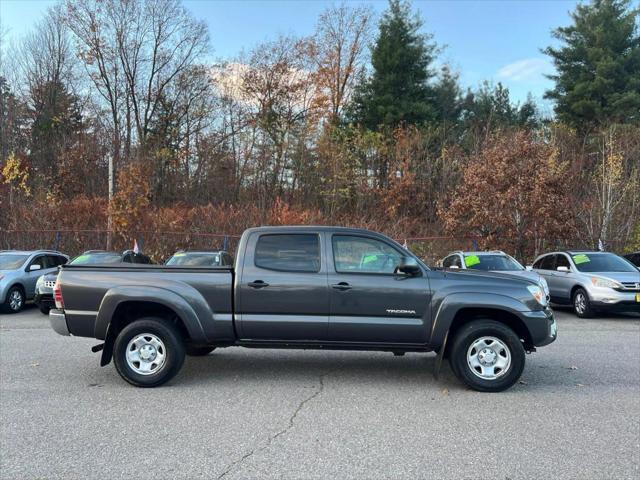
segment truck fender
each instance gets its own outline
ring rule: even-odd
[[[441,302],[438,307],[433,320],[430,338],[430,345],[443,345],[448,335],[449,330],[454,320],[456,315],[461,309],[468,308],[487,309],[500,310],[520,317],[518,313],[530,310],[527,306],[515,298],[504,295],[493,293],[484,293],[468,292],[466,293],[454,293],[446,296]]]
[[[206,344],[207,340],[200,318],[206,315],[211,316],[211,312],[207,303],[198,292],[193,289],[188,301],[182,296],[168,289],[157,287],[135,285],[131,286],[120,286],[110,289],[103,298],[99,308],[95,326],[95,337],[99,339],[107,339],[113,317],[118,306],[126,302],[135,301],[156,303],[174,311],[183,323],[191,339],[195,342]],[[109,349],[105,348],[103,355]]]

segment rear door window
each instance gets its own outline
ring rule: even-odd
[[[301,272],[320,272],[320,242],[317,234],[267,234],[259,237],[256,247],[254,262],[256,267],[278,271]]]

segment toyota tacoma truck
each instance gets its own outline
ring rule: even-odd
[[[556,321],[539,284],[526,278],[475,271],[438,271],[429,269],[420,259],[386,236],[366,230],[348,228],[299,226],[250,228],[241,236],[234,267],[194,267],[142,265],[63,265],[54,289],[55,308],[49,314],[51,326],[59,334],[94,338],[104,341],[92,348],[101,354],[101,367],[113,361],[121,378],[138,387],[154,387],[165,383],[178,373],[186,356],[207,355],[218,347],[231,347],[387,351],[399,356],[407,352],[437,352],[435,375],[446,357],[456,377],[477,391],[503,391],[517,382],[525,367],[525,354],[554,341],[557,335]]]

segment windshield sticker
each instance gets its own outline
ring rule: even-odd
[[[578,265],[584,263],[590,262],[590,258],[585,254],[579,254],[573,256],[573,259],[576,265]]]
[[[362,264],[365,264],[376,261],[378,259],[378,255],[376,254],[367,254],[369,255],[364,255],[362,260]]]
[[[480,264],[480,260],[478,256],[476,255],[472,255],[470,256],[466,256],[464,257],[465,265],[466,267],[470,267],[475,265]]]

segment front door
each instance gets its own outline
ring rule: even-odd
[[[331,248],[329,279],[330,312],[329,327],[329,341],[397,344],[401,343],[422,344],[427,343],[427,333],[430,322],[430,292],[428,280],[424,273],[419,276],[406,276],[394,274],[396,268],[402,261],[406,254],[393,245],[378,238],[356,235],[333,234],[330,240]]]
[[[327,287],[327,273],[324,265],[320,237],[318,233],[264,234],[255,233],[248,240],[242,268],[237,286],[236,310],[239,337],[244,340],[270,340],[321,341],[327,338],[329,303]]]

